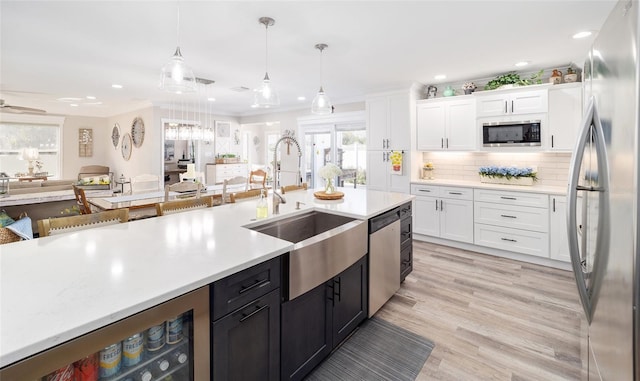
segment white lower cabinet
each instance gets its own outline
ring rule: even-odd
[[[473,190],[469,188],[445,187],[413,184],[411,188],[412,194],[417,196],[414,202],[415,207],[413,231],[417,233],[462,242],[473,243]]]
[[[516,229],[500,226],[481,224],[475,223],[475,244],[524,254],[542,257],[548,257],[548,252],[549,242],[548,233],[544,233],[520,229]]]
[[[550,249],[549,254],[550,258],[561,261],[570,262],[569,248],[568,243],[567,220],[567,211],[566,196],[550,196],[550,234],[549,238],[550,244]]]
[[[475,215],[474,226],[475,244],[530,255],[549,257],[549,232],[548,195],[532,193],[477,189],[474,191],[475,207]]]
[[[566,197],[541,193],[479,188],[450,187],[443,185],[429,185],[421,183],[412,183],[410,192],[417,197],[414,199],[413,230],[417,234],[476,245],[478,251],[485,252],[478,246],[564,262],[570,262],[568,242],[566,215],[567,206]],[[582,215],[580,198],[578,204],[578,214]],[[495,251],[495,255],[508,256],[508,254]]]

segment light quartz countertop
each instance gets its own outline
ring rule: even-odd
[[[333,201],[318,200],[313,197],[313,190],[285,193],[287,204],[280,204],[280,214],[274,217],[269,196],[269,219],[255,221],[257,199],[205,209],[95,228],[71,233],[0,245],[0,368],[189,292],[232,274],[292,250],[292,243],[258,233],[245,227],[311,210],[317,210],[362,219],[367,219],[413,199],[410,194],[390,193],[347,188],[337,188],[346,194],[344,199]],[[300,210],[296,210],[296,201],[301,201]]]
[[[465,187],[483,189],[490,189],[521,192],[538,193],[543,193],[553,195],[567,195],[567,187],[544,186],[535,184],[531,186],[507,185],[487,183],[483,183],[479,181],[453,180],[441,179],[435,179],[431,180],[423,179],[410,181],[413,184],[447,186]]]

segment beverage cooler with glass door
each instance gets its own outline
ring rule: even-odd
[[[210,378],[210,351],[209,288],[206,286],[84,335],[6,367],[0,370],[0,380],[87,381],[140,381],[163,380],[167,381],[204,380]]]

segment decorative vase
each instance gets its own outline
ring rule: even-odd
[[[445,97],[453,96],[455,95],[455,91],[451,86],[447,86],[444,91],[443,94]]]
[[[325,193],[328,194],[332,194],[335,192],[335,188],[333,182],[333,178],[328,178],[326,179],[325,180],[326,184],[325,189]]]
[[[473,93],[474,91],[474,89],[464,89],[465,96],[466,95],[468,95]]]
[[[484,183],[499,184],[509,185],[532,186],[535,180],[531,177],[521,177],[517,178],[513,177],[509,179],[505,177],[494,177],[480,176],[480,182]]]

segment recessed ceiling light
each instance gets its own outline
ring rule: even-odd
[[[123,87],[122,85],[118,84],[112,84],[112,86],[111,84],[112,88],[118,89],[122,89]]]
[[[62,98],[58,98],[58,101],[70,103],[71,102],[77,102],[82,100],[81,98],[69,97],[64,97]]]
[[[515,66],[518,67],[523,67],[528,65],[530,63],[527,61],[522,61],[515,63]]]
[[[97,98],[94,96],[86,96],[87,99],[91,100],[95,100]]]
[[[252,103],[251,108],[256,108],[259,106],[257,104],[253,104]]]
[[[593,34],[592,33],[591,31],[582,31],[577,33],[572,36],[575,39],[579,39],[587,37]]]
[[[441,80],[446,79],[446,75],[442,74],[441,74],[434,76],[434,79],[437,80]]]
[[[217,99],[213,97],[210,97],[206,99],[211,102],[215,102],[216,100]]]
[[[72,107],[78,107],[78,104],[72,103],[69,105]]]
[[[306,97],[304,96],[298,96],[297,99],[299,101],[305,101],[306,99]]]

